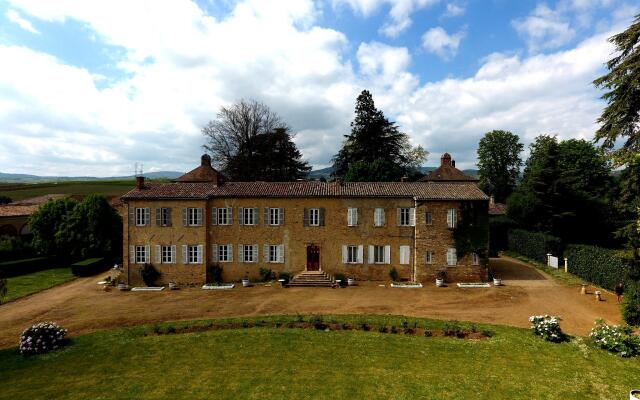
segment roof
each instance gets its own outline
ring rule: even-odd
[[[41,205],[51,200],[59,199],[64,198],[70,196],[67,194],[48,194],[30,198],[21,200],[10,203],[10,205]]]
[[[476,182],[477,179],[466,174],[455,167],[455,161],[453,161],[449,153],[444,153],[441,158],[441,165],[437,168],[427,174],[418,181],[428,181],[457,182]]]
[[[335,182],[303,181],[296,182],[228,182],[217,185],[211,182],[185,183],[181,182],[145,185],[143,189],[134,189],[122,196],[122,200],[145,199],[205,199],[223,197],[277,197],[281,198],[296,197],[363,197],[414,198],[418,200],[489,200],[488,196],[481,191],[475,183],[409,182],[348,182],[340,184]]]
[[[3,205],[0,205],[0,217],[10,217],[25,216],[29,216],[35,212],[39,207],[39,205],[22,205],[7,204]]]
[[[492,202],[490,201],[488,212],[489,215],[505,215],[506,213],[506,205],[502,203],[498,203]]]
[[[214,169],[211,165],[211,157],[206,154],[201,157],[201,165],[181,176],[174,181],[179,182],[212,182],[217,183],[220,179],[220,175],[218,171]]]

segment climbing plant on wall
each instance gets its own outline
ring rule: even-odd
[[[467,254],[475,252],[483,259],[488,256],[487,251],[489,237],[488,202],[465,202],[461,204],[459,218],[457,225],[453,230],[453,235],[455,242],[457,256],[462,257]]]

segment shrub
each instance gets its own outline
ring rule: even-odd
[[[433,335],[432,331],[428,328],[425,328],[423,335],[426,337],[431,337]]]
[[[630,266],[626,260],[621,257],[618,251],[594,246],[584,245],[568,245],[563,255],[568,258],[568,271],[580,277],[585,280],[613,291],[615,287],[619,282],[625,282]]]
[[[398,332],[398,331],[395,325],[392,325],[390,329],[390,333],[395,334],[399,333]]]
[[[71,265],[71,269],[72,273],[76,276],[91,276],[106,269],[107,269],[108,264],[106,263],[104,258],[91,258],[75,263]]]
[[[0,238],[0,259],[5,260],[12,260],[27,257],[36,253],[36,251],[31,244],[31,241],[19,236],[14,236],[2,235]]]
[[[627,324],[636,326],[640,326],[640,283],[632,282],[627,285],[624,293],[624,297],[622,305],[622,312],[623,318]]]
[[[361,323],[360,325],[360,329],[364,331],[368,331],[370,330],[370,326],[366,323]]]
[[[542,315],[538,316],[532,316],[528,319],[532,324],[531,328],[536,335],[541,336],[547,341],[556,342],[564,341],[566,338],[565,334],[562,332],[559,324],[560,318],[556,316]]]
[[[394,267],[390,269],[389,275],[390,279],[394,282],[398,281],[399,275],[397,269]]]
[[[271,280],[272,280],[273,275],[273,271],[269,268],[260,268],[259,271],[260,277],[263,282],[267,282]]]
[[[338,281],[338,280],[340,281],[339,285],[342,287],[346,287],[347,285],[347,279],[345,275],[341,273],[336,273],[334,276],[335,280]]]
[[[279,279],[284,279],[284,283],[286,284],[289,283],[291,276],[292,275],[288,272],[280,272],[278,276]]]
[[[65,337],[67,333],[66,329],[62,328],[54,322],[43,322],[34,325],[26,329],[22,334],[20,338],[20,344],[19,348],[22,355],[29,355],[42,354],[57,349],[65,344]]]
[[[508,247],[508,231],[516,225],[514,221],[506,216],[494,216],[489,218],[489,250],[490,256],[494,257],[497,256],[498,251],[506,250]]]
[[[465,333],[461,326],[460,327],[459,323],[454,321],[455,322],[446,323],[443,329],[443,336],[460,337],[464,337]]]
[[[632,335],[632,329],[628,326],[620,326],[616,325],[610,326],[605,324],[603,320],[597,320],[595,326],[591,331],[590,336],[596,345],[597,345],[601,348],[617,354],[623,357],[629,357],[640,354],[640,337]]]
[[[0,265],[0,272],[5,277],[11,277],[23,275],[49,268],[55,259],[48,257],[36,257],[34,258],[24,259],[1,262]]]
[[[516,252],[522,255],[546,264],[547,260],[547,254],[550,253],[557,255],[561,255],[562,246],[559,238],[544,233],[530,232],[519,229],[514,229],[509,232],[508,239],[508,246],[509,250]]]
[[[383,333],[387,333],[387,331],[388,331],[386,326],[382,325],[378,327],[378,332]]]
[[[154,286],[155,282],[160,278],[160,272],[155,269],[151,264],[144,264],[143,268],[140,271],[140,275],[146,286]]]
[[[325,324],[322,316],[316,316],[312,318],[311,322],[314,328],[318,330],[325,330],[327,327],[327,325]]]
[[[216,283],[218,284],[222,283],[223,279],[222,280],[223,268],[218,264],[213,264],[208,267],[208,275],[210,282]]]

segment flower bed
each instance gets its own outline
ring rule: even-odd
[[[392,282],[390,286],[393,288],[421,288],[423,287],[422,283],[418,282]]]
[[[603,320],[597,320],[594,327],[591,332],[590,336],[594,343],[601,348],[624,357],[632,357],[640,354],[640,337],[636,336],[632,334],[632,328],[628,326],[610,325],[605,324]]]
[[[562,332],[559,324],[560,318],[556,316],[542,315],[538,316],[532,316],[528,319],[532,324],[531,328],[536,335],[541,336],[547,341],[556,342],[561,342],[566,340],[566,335]]]
[[[224,290],[233,289],[235,286],[235,284],[206,284],[202,286],[202,289],[207,290]]]
[[[461,288],[488,288],[492,286],[488,283],[480,282],[473,282],[471,283],[457,283],[457,286]]]
[[[46,353],[57,349],[65,343],[65,337],[67,333],[67,330],[62,328],[53,322],[43,322],[34,325],[26,329],[21,335],[19,347],[21,355],[33,355]]]

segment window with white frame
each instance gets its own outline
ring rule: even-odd
[[[401,226],[415,226],[415,208],[398,208],[398,225]]]
[[[282,212],[280,208],[269,208],[268,211],[268,224],[274,226],[280,225],[281,223],[281,214]]]
[[[171,245],[166,246],[165,245],[161,246],[161,263],[166,264],[176,263],[175,262],[175,246],[169,246]]]
[[[373,247],[373,253],[374,257],[373,258],[373,262],[376,263],[380,264],[381,263],[385,263],[385,246],[376,245],[374,246]]]
[[[197,245],[188,245],[187,249],[188,253],[188,263],[191,264],[197,264],[201,263],[202,257],[201,250],[202,252],[202,247]]]
[[[227,245],[218,245],[218,255],[217,260],[220,262],[229,262],[231,261],[232,253],[232,249],[230,244],[225,244]]]
[[[374,213],[374,226],[378,227],[385,226],[385,212],[384,208],[375,208]]]
[[[222,207],[221,208],[217,208],[217,224],[220,225],[230,225],[230,218],[231,208]]]
[[[284,261],[283,245],[264,245],[265,257],[265,262],[272,263],[283,263]]]
[[[455,209],[449,209],[447,213],[447,224],[448,228],[452,228],[450,229],[456,228],[457,224],[457,210]]]
[[[240,245],[240,249],[241,261],[246,263],[250,263],[257,262],[258,260],[258,245]]]
[[[353,245],[349,245],[351,246],[347,246],[347,263],[357,263],[358,261],[358,247]]]
[[[148,246],[135,246],[135,263],[138,264],[143,264],[147,262],[149,257],[148,254]]]
[[[364,249],[364,245],[342,245],[342,262],[345,264],[363,264]]]
[[[312,226],[319,226],[320,224],[320,209],[318,208],[312,208],[308,210],[309,225]]]
[[[347,225],[350,226],[357,226],[358,222],[358,209],[356,208],[351,208],[351,207],[347,209]]]
[[[434,252],[430,250],[426,252],[425,257],[425,263],[428,264],[433,264],[434,260]]]
[[[187,225],[190,226],[201,226],[202,224],[202,209],[200,208],[187,208]]]
[[[425,217],[426,226],[427,225],[432,225],[433,223],[433,217],[431,212],[426,212]]]
[[[457,253],[455,248],[449,248],[447,251],[447,265],[450,266],[456,266],[457,264]]]
[[[399,262],[402,265],[406,265],[410,264],[410,246],[400,246],[399,253],[400,257]]]
[[[157,208],[156,211],[156,224],[159,226],[166,227],[171,226],[171,209],[169,208],[164,207],[162,208]]]
[[[477,253],[473,253],[471,254],[472,258],[472,265],[479,265],[480,261],[479,259],[479,255]]]
[[[256,225],[256,209],[254,208],[243,208],[242,215],[242,219],[243,225]]]
[[[136,226],[145,226],[149,224],[150,210],[149,208],[135,208],[135,215],[136,217],[135,222]]]

